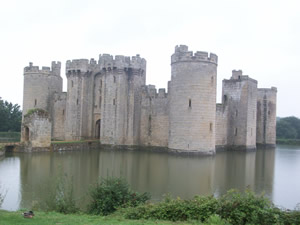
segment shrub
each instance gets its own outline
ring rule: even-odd
[[[118,208],[122,208],[130,206],[135,207],[146,202],[150,197],[149,193],[145,193],[141,194],[132,191],[129,187],[128,183],[124,179],[120,178],[107,178],[102,180],[90,189],[90,195],[92,200],[88,207],[88,213],[102,215],[107,215],[114,212]]]
[[[176,221],[197,220],[202,222],[206,220],[211,216],[214,215],[218,207],[218,203],[217,199],[212,196],[196,196],[191,200],[183,200],[179,198],[175,199],[171,199],[168,195],[163,201],[155,204],[149,204],[140,206],[136,208],[131,208],[125,213],[125,217],[129,219],[155,219]]]
[[[274,207],[270,201],[262,195],[257,197],[253,192],[247,190],[244,194],[235,190],[230,190],[224,195],[219,199],[219,206],[217,212],[217,214],[224,218],[233,224],[276,224],[280,215],[278,210]]]
[[[0,207],[1,207],[4,201],[7,191],[5,192],[4,190],[2,193],[2,188],[0,183]]]

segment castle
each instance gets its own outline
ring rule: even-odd
[[[187,46],[181,45],[175,47],[175,52],[171,57],[171,79],[168,83],[168,91],[161,89],[157,91],[154,85],[146,85],[146,60],[137,55],[132,57],[118,55],[114,57],[108,54],[100,55],[98,62],[94,60],[80,59],[66,62],[67,92],[62,92],[62,79],[60,75],[61,62],[52,62],[52,68],[35,66],[31,63],[24,70],[24,94],[23,105],[22,142],[32,148],[45,146],[49,145],[51,140],[67,140],[100,139],[101,144],[132,146],[150,146],[167,147],[170,151],[194,153],[214,154],[217,148],[225,148],[256,149],[256,144],[275,145],[276,137],[276,88],[265,89],[257,88],[257,81],[243,74],[241,70],[233,70],[231,78],[223,80],[222,103],[216,105],[216,87],[218,58],[216,54],[198,51],[194,53],[188,50]],[[45,111],[28,115],[29,111],[36,108]]]

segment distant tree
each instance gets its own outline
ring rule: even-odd
[[[277,120],[277,126],[276,131],[278,140],[279,139],[300,139],[300,119],[296,118],[298,117],[291,117],[280,118],[280,120]]]
[[[3,132],[10,131],[20,131],[21,125],[22,115],[22,111],[20,110],[20,106],[17,104],[13,104],[3,100],[2,99],[0,96],[0,131],[5,131]]]

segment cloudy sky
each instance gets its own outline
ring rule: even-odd
[[[11,102],[22,105],[23,91],[23,69],[30,61],[39,66],[50,66],[52,61],[61,61],[63,65],[62,70],[62,76],[64,80],[64,91],[66,91],[65,64],[66,60],[82,58],[93,58],[98,59],[99,54],[108,53],[114,55],[118,54],[130,56],[139,54],[147,60],[147,84],[154,84],[157,88],[166,87],[170,76],[170,57],[174,50],[175,45],[180,44],[188,45],[190,50],[197,51],[206,51],[215,53],[219,56],[218,77],[218,102],[220,101],[222,80],[230,78],[232,69],[242,69],[244,73],[259,81],[257,86],[269,88],[273,86],[278,87],[277,110],[277,116],[288,116],[292,115],[300,117],[300,68],[300,0],[294,0],[163,0],[121,0],[117,1],[111,0],[47,0],[2,0],[0,10],[0,63],[1,67],[0,84],[0,97]]]

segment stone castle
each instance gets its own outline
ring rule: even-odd
[[[52,68],[35,66],[31,63],[24,70],[24,89],[22,135],[22,142],[33,148],[49,145],[51,140],[66,140],[99,139],[101,144],[131,146],[150,146],[167,147],[170,151],[194,153],[214,154],[217,148],[225,148],[256,149],[256,144],[275,145],[276,137],[276,88],[265,89],[257,88],[257,81],[243,74],[241,70],[233,70],[231,78],[223,80],[222,103],[216,105],[216,87],[218,58],[215,54],[199,51],[195,52],[189,51],[187,46],[181,45],[175,47],[175,52],[171,57],[171,79],[168,83],[168,92],[164,89],[156,90],[155,86],[146,84],[146,60],[137,55],[132,57],[118,55],[114,57],[108,54],[100,55],[98,61],[94,60],[80,59],[66,62],[67,92],[62,92],[62,79],[60,75],[61,62],[52,62]],[[33,109],[42,109],[37,113],[28,113]]]

